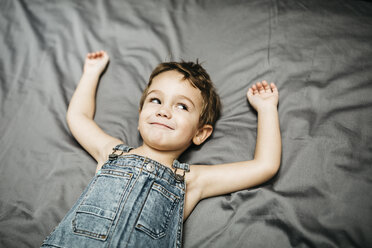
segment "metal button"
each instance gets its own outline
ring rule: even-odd
[[[153,172],[155,169],[155,165],[151,163],[149,163],[146,165],[146,169],[150,172]]]

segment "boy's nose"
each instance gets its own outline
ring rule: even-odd
[[[164,117],[169,119],[171,116],[171,112],[167,107],[163,106],[164,107],[159,108],[156,114],[158,116]]]

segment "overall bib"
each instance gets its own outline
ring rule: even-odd
[[[97,173],[74,205],[56,228],[44,242],[42,247],[82,248],[87,247],[93,248],[98,247],[137,247],[180,248],[182,244],[183,213],[185,194],[185,187],[184,176],[177,174],[176,170],[181,168],[185,172],[189,171],[189,164],[179,163],[176,159],[173,163],[175,173],[169,168],[151,159],[142,156],[131,154],[123,154],[133,149],[122,144],[115,147],[108,160]],[[116,151],[121,151],[121,154],[116,154]]]

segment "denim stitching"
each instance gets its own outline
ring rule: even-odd
[[[103,176],[104,175],[108,175],[112,177],[118,177],[117,175],[113,175],[105,173],[106,174],[101,174],[97,176],[96,177],[89,190],[86,194],[84,198],[80,203],[76,210],[75,215],[72,222],[73,228],[74,233],[81,234],[92,237],[102,240],[106,240],[110,233],[112,226],[115,225],[116,220],[115,219],[118,214],[118,211],[122,208],[120,207],[122,203],[122,202],[128,187],[129,186],[132,179],[132,174],[128,173],[124,173],[128,175],[129,176],[121,176],[121,178],[126,178],[128,181],[125,185],[124,189],[121,194],[118,203],[119,203],[114,215],[114,218],[109,220],[110,226],[107,230],[107,235],[101,234],[96,233],[85,230],[77,229],[77,214],[78,216],[80,206],[85,205],[83,204],[91,193],[94,187],[93,187],[96,183],[98,180],[98,178]],[[105,169],[105,172],[108,172],[110,170]],[[90,213],[86,213],[89,214],[94,215],[96,214]]]
[[[142,173],[142,167],[144,163],[142,163],[141,168],[138,172],[138,174],[136,173],[134,177],[135,177],[135,179],[132,184],[130,188],[129,189],[128,193],[127,193],[125,201],[124,201],[122,206],[120,208],[120,213],[118,214],[116,223],[114,227],[113,231],[115,231],[117,224],[120,219],[121,215],[122,215],[125,204],[127,201],[132,192],[133,189],[137,182],[139,178]],[[107,247],[110,247],[111,243],[112,240],[110,240]],[[127,165],[133,168],[138,169],[133,166]],[[129,239],[128,241],[127,245],[129,243]],[[133,227],[132,231],[133,233],[133,229],[134,229]],[[119,165],[118,165],[119,167],[121,166]],[[131,236],[132,235],[128,236],[131,237]]]

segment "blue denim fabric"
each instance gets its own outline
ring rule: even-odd
[[[133,154],[120,154],[109,159],[91,181],[78,200],[61,222],[44,242],[42,247],[62,247],[66,248],[79,247],[171,247],[181,247],[182,241],[183,213],[185,193],[185,183],[169,168],[151,159]],[[177,168],[189,170],[188,164],[182,164],[176,161],[172,164]],[[113,148],[126,152],[132,149],[123,145]]]

